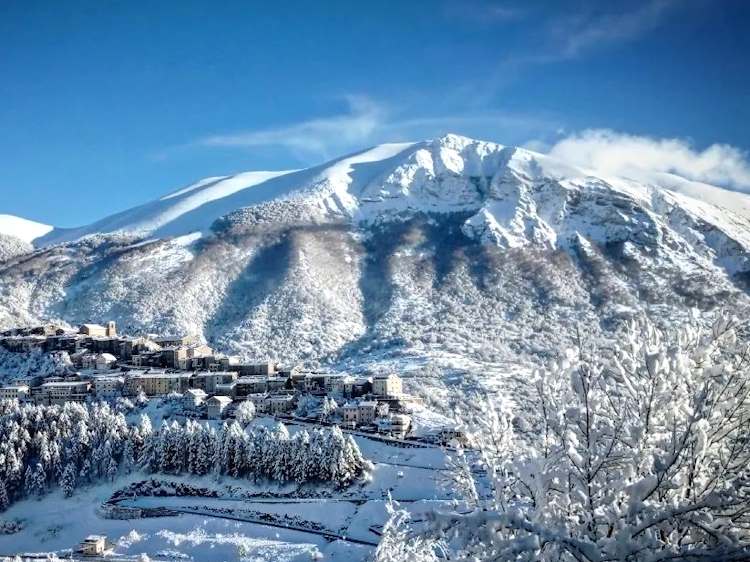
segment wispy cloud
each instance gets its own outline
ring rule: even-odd
[[[212,135],[198,140],[195,144],[212,147],[244,147],[275,146],[289,149],[296,152],[316,154],[325,157],[331,156],[331,150],[364,142],[383,124],[384,112],[382,107],[365,96],[346,96],[347,110],[342,114],[312,119],[279,127],[224,134]]]
[[[558,55],[562,58],[572,58],[603,45],[628,42],[636,39],[653,30],[661,24],[675,5],[675,0],[651,0],[633,9],[619,12],[586,12],[560,18],[551,22],[549,28],[559,47]]]
[[[488,0],[449,0],[443,3],[443,11],[447,17],[453,20],[457,18],[465,20],[475,24],[493,25],[502,24],[506,24],[524,19],[528,13],[526,9],[507,3],[500,3],[496,1]]]
[[[632,43],[660,26],[677,5],[677,0],[647,0],[643,2],[626,3],[626,9],[617,11],[607,10],[608,3],[597,3],[591,8],[586,8],[571,14],[553,15],[540,22],[537,40],[537,47],[509,54],[500,63],[501,75],[531,66],[563,62],[583,57],[605,46]]]
[[[702,150],[697,149],[684,139],[660,139],[626,134],[604,129],[595,129],[573,134],[557,142],[548,149],[549,154],[569,163],[616,175],[637,175],[641,172],[661,172],[674,173],[687,179],[714,184],[750,193],[750,160],[746,152],[727,144],[713,144]]]
[[[304,163],[312,163],[371,145],[386,142],[422,140],[451,132],[473,136],[494,138],[509,143],[518,142],[531,136],[548,134],[559,126],[553,119],[546,117],[511,114],[493,110],[479,110],[461,113],[427,114],[414,107],[404,108],[394,108],[364,96],[346,96],[347,105],[341,113],[311,119],[276,127],[210,135],[196,140],[188,145],[192,147],[233,148],[275,147],[287,150]]]

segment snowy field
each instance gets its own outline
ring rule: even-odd
[[[42,498],[19,501],[2,514],[2,520],[22,520],[25,526],[22,531],[11,535],[0,535],[0,556],[52,552],[64,557],[88,534],[105,534],[114,545],[112,555],[135,559],[144,552],[153,560],[248,560],[299,561],[306,560],[365,561],[374,547],[347,539],[375,544],[380,540],[377,533],[386,519],[385,498],[389,493],[420,519],[424,512],[450,498],[440,476],[446,463],[444,453],[437,448],[417,449],[402,448],[359,437],[357,441],[365,456],[374,462],[373,472],[367,480],[339,491],[318,491],[324,497],[302,497],[311,495],[311,489],[297,490],[293,487],[254,485],[247,481],[224,478],[218,483],[213,477],[177,477],[139,474],[119,479],[115,485],[105,484],[80,490],[71,498],[64,498],[58,490]],[[166,508],[182,513],[172,516],[125,520],[102,519],[99,509],[115,490],[147,478],[186,483],[218,491],[221,497],[164,497],[142,496],[122,501],[121,505],[148,508]],[[269,514],[271,521],[292,521],[333,534],[327,535],[242,521]]]

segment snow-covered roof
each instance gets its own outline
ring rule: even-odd
[[[295,398],[291,395],[273,395],[269,397],[270,400],[275,401],[290,401],[294,399]]]
[[[230,397],[222,396],[212,396],[206,401],[209,402],[217,402],[225,404],[229,404],[233,401]]]
[[[110,361],[116,361],[117,359],[115,356],[109,353],[102,353],[97,356],[97,357],[103,360]]]
[[[53,382],[46,382],[41,385],[43,387],[71,387],[83,385],[87,385],[90,384],[86,381],[55,381]]]
[[[28,385],[22,384],[10,384],[1,387],[2,389],[11,390],[27,390],[29,389]]]
[[[147,372],[135,374],[129,376],[140,378],[190,378],[192,375],[192,373],[186,372],[175,372],[171,373],[163,372]]]

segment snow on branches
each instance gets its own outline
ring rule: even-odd
[[[184,425],[164,422],[158,430],[153,429],[149,418],[144,415],[138,425],[128,425],[123,414],[103,403],[88,405],[67,402],[63,407],[22,405],[15,401],[0,401],[0,511],[21,497],[43,494],[54,486],[59,486],[65,496],[72,496],[78,486],[102,480],[113,481],[118,475],[142,468],[148,471],[174,474],[225,475],[240,478],[268,479],[301,483],[319,481],[345,487],[371,467],[352,438],[343,434],[337,427],[296,432],[292,437],[281,423],[272,432],[264,428],[244,430],[237,422],[226,423],[218,431],[211,426],[188,420]]]
[[[466,470],[456,479],[473,509],[466,515],[454,512],[434,514],[432,533],[448,539],[460,558],[475,560],[569,560],[573,561],[742,560],[750,559],[750,349],[743,328],[733,319],[723,315],[712,326],[688,325],[672,333],[662,332],[646,321],[630,325],[610,346],[587,350],[581,345],[535,375],[535,398],[523,420],[492,399],[468,409],[463,421],[487,473],[488,482],[472,482],[472,471]],[[477,494],[471,490],[486,490],[490,493]]]

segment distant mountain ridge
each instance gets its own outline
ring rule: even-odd
[[[76,322],[113,318],[128,330],[198,332],[220,349],[249,357],[276,357],[283,360],[357,361],[364,356],[433,355],[446,353],[483,362],[545,355],[567,342],[577,323],[605,331],[643,312],[656,310],[665,320],[678,319],[693,307],[708,309],[721,305],[746,306],[750,263],[750,223],[742,208],[750,199],[737,193],[739,215],[685,194],[719,201],[717,189],[663,173],[632,179],[599,175],[524,149],[449,135],[431,141],[382,145],[305,170],[249,173],[203,180],[159,199],[77,229],[54,229],[33,240],[37,249],[0,260],[0,325],[54,319]]]

